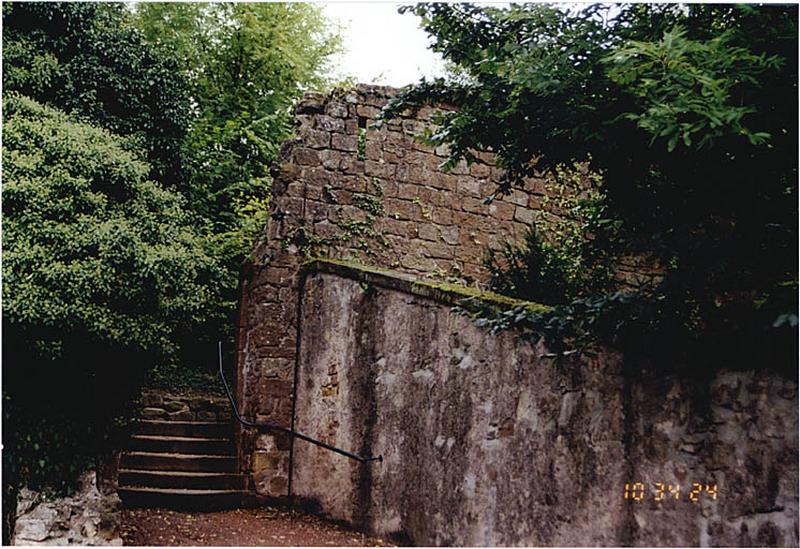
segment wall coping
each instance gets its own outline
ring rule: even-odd
[[[448,305],[454,306],[466,299],[477,300],[505,310],[520,307],[536,312],[548,312],[552,307],[534,302],[512,298],[492,292],[450,283],[422,279],[406,273],[364,265],[355,262],[324,258],[313,258],[303,263],[301,270],[303,274],[317,272],[336,275],[369,284],[427,298]]]

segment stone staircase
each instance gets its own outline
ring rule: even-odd
[[[160,396],[160,403],[156,397],[144,395],[143,401],[146,406],[142,411],[143,418],[137,422],[127,448],[120,459],[118,493],[124,505],[130,507],[149,507],[208,511],[245,506],[251,504],[245,476],[238,473],[231,421],[222,419],[228,413],[221,408],[216,410],[213,399],[193,397],[189,399],[174,395]]]

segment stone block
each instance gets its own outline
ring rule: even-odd
[[[320,115],[315,118],[314,128],[326,132],[343,132],[345,129],[345,123],[342,119],[324,115]]]
[[[464,177],[466,178],[459,178],[457,184],[457,188],[458,192],[463,194],[470,195],[476,197],[481,197],[480,183],[476,180],[471,178]]]
[[[411,201],[391,198],[384,199],[385,208],[387,215],[392,217],[395,219],[401,219],[408,220],[416,218],[416,211],[415,206]]]
[[[358,105],[356,108],[356,112],[358,116],[364,117],[370,119],[376,119],[380,113],[380,109],[372,106]]]
[[[405,269],[421,273],[431,272],[437,268],[436,262],[429,258],[420,256],[419,254],[409,253],[402,256],[399,260],[400,265]]]
[[[326,150],[318,152],[321,163],[323,167],[329,170],[335,170],[339,169],[341,163],[342,157],[342,153],[338,151],[332,150]]]
[[[346,104],[341,102],[333,101],[329,101],[326,105],[324,111],[326,115],[335,118],[348,118],[348,108]]]
[[[307,130],[301,134],[304,144],[308,147],[316,149],[321,149],[326,148],[330,145],[331,135],[329,132],[318,130]]]
[[[439,208],[434,208],[431,217],[431,221],[436,224],[442,226],[447,226],[452,224],[454,219],[452,211],[446,208],[441,207]]]
[[[491,167],[485,164],[481,163],[472,163],[469,168],[469,174],[474,177],[481,179],[485,179],[491,177]]]
[[[345,122],[345,133],[349,135],[358,135],[360,129],[357,120],[351,119],[346,119]]]
[[[168,412],[176,412],[190,409],[187,402],[180,400],[171,400],[169,401],[165,401],[162,408]]]
[[[310,92],[305,94],[304,98],[298,105],[296,109],[296,114],[314,114],[323,112],[325,103],[325,97],[323,94]]]
[[[435,225],[429,224],[421,224],[418,228],[418,235],[420,239],[431,241],[435,241],[439,240],[440,234]]]
[[[528,205],[528,200],[529,198],[528,193],[517,189],[514,189],[508,197],[505,197],[507,201],[515,205],[525,207]]]
[[[461,204],[463,211],[468,212],[472,214],[483,215],[487,215],[489,207],[485,204],[483,200],[475,198],[469,197],[464,197]]]
[[[444,173],[440,171],[434,171],[430,173],[428,184],[439,189],[452,192],[456,190],[459,178],[448,173]]]
[[[337,150],[352,152],[357,151],[358,145],[358,140],[357,136],[352,136],[344,134],[333,134],[331,140],[331,147]]]
[[[395,176],[396,165],[374,160],[366,160],[364,164],[364,172],[367,176],[371,176],[383,178],[390,178]]]
[[[418,193],[419,201],[426,206],[446,206],[447,198],[446,193],[439,189],[427,187],[420,187]]]
[[[454,251],[453,247],[442,242],[423,242],[423,248],[427,257],[437,259],[454,259]]]
[[[401,182],[397,184],[397,191],[396,196],[401,199],[411,200],[417,197],[419,192],[419,186],[415,184],[409,183]]]
[[[187,409],[178,411],[167,414],[168,419],[175,421],[195,421],[197,418],[195,413]]]
[[[532,225],[534,221],[535,217],[534,211],[527,208],[519,207],[515,207],[514,220],[528,225]]]
[[[343,156],[340,165],[340,171],[348,175],[362,175],[364,172],[364,161],[358,159],[354,156]]]
[[[494,200],[488,207],[490,216],[500,220],[509,221],[514,218],[515,206],[507,202],[500,200]]]
[[[141,410],[140,414],[143,419],[161,419],[167,417],[167,413],[164,409],[160,408],[150,407],[146,407]]]
[[[316,150],[304,148],[298,148],[293,151],[295,162],[301,166],[315,166],[320,164],[319,154]]]
[[[450,245],[455,246],[459,244],[460,233],[460,229],[454,226],[452,227],[439,227],[440,234],[443,241]]]
[[[370,141],[368,140],[365,144],[365,156],[366,160],[378,161],[383,159],[383,151],[382,146],[380,142]]]
[[[160,407],[163,401],[162,396],[156,393],[143,393],[141,399],[141,404],[146,407]]]

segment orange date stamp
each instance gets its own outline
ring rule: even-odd
[[[653,484],[652,488],[648,490],[645,484],[641,482],[634,483],[626,483],[624,491],[624,499],[636,502],[640,502],[650,498],[655,501],[663,501],[668,499],[672,499],[680,501],[682,498],[681,486],[677,484],[670,484],[658,482]],[[699,503],[701,498],[707,498],[712,500],[716,500],[718,496],[718,489],[717,484],[704,484],[692,482],[690,491],[686,492],[685,499],[693,503]]]

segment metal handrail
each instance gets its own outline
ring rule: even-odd
[[[225,378],[223,370],[222,347],[222,343],[218,342],[219,358],[219,374],[228,397],[234,414],[239,423],[245,426],[255,428],[281,432],[300,439],[328,450],[363,463],[374,461],[383,461],[382,455],[375,457],[364,457],[351,453],[290,429],[273,424],[264,422],[254,422],[244,419],[239,412],[234,396]]]

